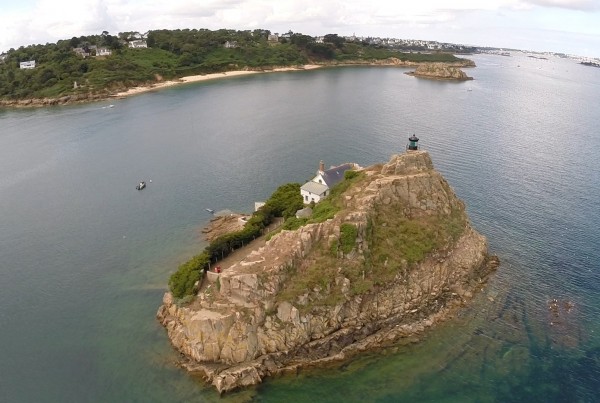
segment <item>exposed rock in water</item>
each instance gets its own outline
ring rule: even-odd
[[[211,241],[225,234],[241,230],[244,226],[248,217],[248,215],[232,213],[230,214],[218,215],[211,219],[209,225],[202,229],[202,233],[205,234],[204,239],[208,241]]]
[[[410,72],[406,74],[418,77],[449,80],[472,80],[473,78],[469,76],[457,67],[449,66],[443,63],[425,63],[418,66],[414,72]]]
[[[190,306],[178,306],[167,292],[157,314],[175,347],[188,358],[185,368],[200,373],[221,392],[261,382],[264,377],[309,366],[324,365],[334,360],[343,360],[363,351],[388,346],[401,340],[417,340],[422,333],[439,322],[449,318],[475,295],[498,264],[497,258],[487,255],[487,240],[471,227],[462,203],[442,176],[434,170],[429,154],[423,150],[393,156],[387,164],[367,168],[363,177],[343,194],[343,208],[334,218],[322,223],[309,224],[295,231],[282,231],[260,248],[218,274],[217,286],[208,288]],[[340,253],[342,223],[355,226],[358,234],[351,252]]]

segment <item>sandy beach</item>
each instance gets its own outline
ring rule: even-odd
[[[174,80],[159,82],[149,85],[141,86],[130,88],[126,91],[120,92],[112,95],[112,97],[117,97],[119,98],[156,90],[182,84],[232,77],[246,75],[276,72],[299,71],[310,70],[322,67],[322,65],[316,65],[312,64],[295,67],[287,67],[268,69],[256,71],[248,70],[232,71],[200,75],[187,76]]]

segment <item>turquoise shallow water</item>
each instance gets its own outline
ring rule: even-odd
[[[352,161],[367,165],[388,160],[392,153],[401,152],[413,132],[466,205],[474,226],[489,239],[491,251],[501,256],[502,266],[473,305],[419,342],[364,356],[339,366],[272,379],[255,388],[226,396],[224,400],[289,401],[441,401],[453,402],[522,401],[597,401],[596,391],[600,389],[599,291],[600,265],[600,177],[597,164],[600,139],[597,120],[600,102],[600,70],[559,59],[543,59],[474,55],[478,67],[467,72],[476,80],[464,83],[426,81],[403,75],[404,69],[355,67],[249,76],[178,87],[111,102],[58,108],[0,111],[0,323],[0,402],[212,401],[220,399],[215,392],[174,365],[178,358],[154,317],[171,271],[203,246],[199,230],[209,218],[204,208],[251,211],[254,201],[266,198],[280,183],[308,180],[322,158],[328,165]],[[558,319],[547,307],[555,297],[561,305]],[[153,180],[142,193],[133,188],[140,179]]]

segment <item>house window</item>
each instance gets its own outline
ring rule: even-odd
[[[322,180],[320,179],[319,178],[319,183],[322,184]]]
[[[308,195],[305,195],[305,201],[308,201]]]

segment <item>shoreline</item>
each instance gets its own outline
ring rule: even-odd
[[[310,64],[282,67],[266,67],[253,70],[248,68],[244,70],[237,70],[215,73],[193,75],[165,81],[161,81],[135,86],[123,91],[108,93],[78,94],[66,95],[56,98],[34,98],[14,100],[6,100],[0,99],[0,108],[15,108],[44,107],[62,105],[60,106],[105,101],[115,99],[121,99],[140,94],[180,85],[218,79],[254,74],[299,71],[306,71],[328,67],[363,66],[392,67],[411,68],[430,62],[423,62],[403,61],[393,57],[388,59],[376,60],[349,60],[341,62],[333,62],[321,64]],[[461,62],[441,63],[451,67],[476,67],[470,59],[465,59]]]
[[[199,75],[185,76],[178,79],[155,83],[147,85],[143,85],[130,88],[128,90],[109,95],[106,99],[115,98],[122,98],[140,94],[152,91],[179,85],[219,79],[255,74],[279,72],[304,71],[325,67],[324,65],[308,64],[296,67],[283,67],[259,70],[238,70],[216,73],[205,74]]]

